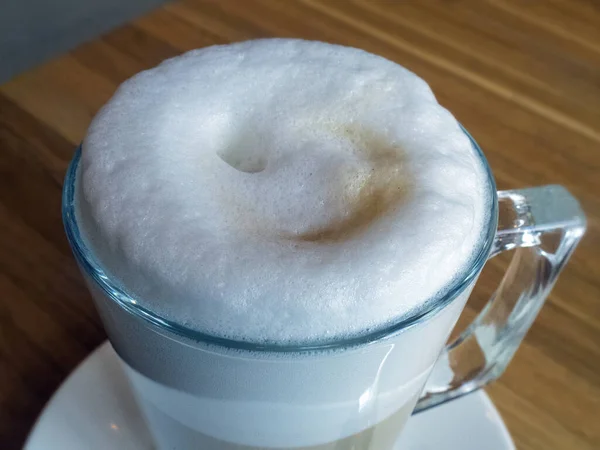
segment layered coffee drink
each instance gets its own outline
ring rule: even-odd
[[[156,327],[114,312],[121,305],[98,306],[114,346],[124,362],[160,449],[388,449],[411,412],[439,352],[466,300],[468,288],[453,303],[425,321],[417,320],[471,265],[489,221],[491,194],[486,166],[453,116],[438,103],[426,82],[394,62],[353,48],[301,40],[269,39],[199,49],[171,59],[126,81],[95,118],[83,143],[75,190],[77,221],[83,239],[103,272],[128,295],[128,305],[153,318]],[[361,346],[362,339],[391,329],[401,323],[411,324],[401,332]],[[108,295],[91,286],[95,297]]]

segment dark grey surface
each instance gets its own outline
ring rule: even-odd
[[[80,43],[95,37],[167,1],[165,0],[0,0],[0,83],[6,81],[15,75],[48,59],[75,47]]]

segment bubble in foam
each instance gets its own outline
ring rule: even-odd
[[[92,122],[84,142],[77,189],[78,219],[83,235],[103,266],[145,307],[166,318],[215,336],[262,343],[312,343],[362,334],[395,322],[423,307],[469,264],[482,236],[489,198],[485,169],[454,117],[438,104],[425,81],[395,63],[357,49],[310,41],[269,39],[196,50],[170,60],[125,82]]]

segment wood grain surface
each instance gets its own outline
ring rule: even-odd
[[[20,448],[38,413],[62,380],[87,354],[105,339],[105,334],[76,267],[63,233],[60,209],[61,186],[66,167],[91,118],[125,78],[191,48],[268,36],[304,37],[360,47],[401,63],[427,80],[443,105],[450,109],[479,142],[486,153],[501,189],[555,183],[563,184],[579,198],[589,218],[588,233],[563,274],[509,369],[488,391],[501,412],[519,450],[600,449],[600,4],[593,0],[503,1],[456,1],[244,0],[211,1],[188,0],[172,3],[0,86],[0,449]],[[498,284],[506,263],[505,258],[489,262],[464,317],[471,318]]]

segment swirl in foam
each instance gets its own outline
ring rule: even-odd
[[[296,40],[261,40],[192,51],[127,80],[94,120],[84,141],[77,192],[79,221],[84,236],[107,272],[116,277],[139,302],[161,316],[212,335],[252,342],[298,344],[355,336],[390,324],[423,307],[469,263],[480,239],[489,200],[485,169],[454,117],[437,103],[428,85],[414,74],[390,61],[353,48]]]

